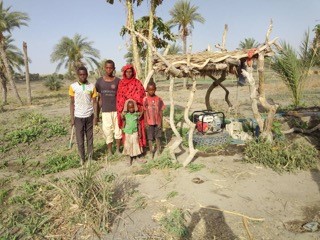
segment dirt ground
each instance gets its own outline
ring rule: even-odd
[[[103,157],[95,160],[100,161],[104,171],[114,172],[118,177],[135,182],[135,190],[145,199],[146,203],[143,208],[136,210],[129,209],[125,211],[114,225],[112,232],[104,239],[166,239],[156,231],[160,224],[157,220],[164,210],[169,211],[175,208],[183,209],[186,214],[188,228],[190,235],[189,239],[302,239],[320,239],[320,232],[305,232],[301,226],[307,222],[316,221],[320,222],[320,170],[302,171],[294,173],[277,173],[272,170],[256,164],[249,164],[241,161],[243,156],[241,147],[231,146],[228,154],[224,151],[208,154],[198,154],[193,163],[206,165],[200,171],[192,172],[185,168],[158,170],[152,169],[151,174],[135,174],[142,167],[137,163],[128,168],[126,161],[106,162]],[[39,112],[49,117],[68,118],[69,110],[67,91],[67,83],[58,93],[52,92],[47,92],[40,81],[32,84],[34,103],[31,107],[20,107],[11,102],[0,115],[2,124],[15,118],[22,112]],[[227,82],[230,93],[230,100],[234,104],[236,116],[252,117],[248,86],[238,87],[234,82]],[[290,103],[290,96],[283,84],[273,80],[266,87],[267,96],[284,107]],[[308,92],[305,98],[309,106],[320,106],[320,77],[316,76],[307,86]],[[205,109],[204,96],[209,82],[202,82],[198,87],[191,111]],[[215,89],[211,96],[212,105],[217,109],[227,112],[227,105],[224,101],[224,93],[222,89]],[[189,91],[181,89],[180,82],[176,87],[175,104],[185,106]],[[169,105],[168,83],[160,81],[158,85],[157,94],[164,99],[165,103]],[[39,151],[33,155],[35,159],[41,159],[54,145],[45,142]],[[181,164],[187,156],[187,149],[182,148],[177,151],[178,160]],[[1,169],[0,176],[7,176],[16,174],[13,170]],[[9,156],[2,155],[2,160],[17,157],[17,152]],[[68,137],[57,139],[56,145],[68,141]],[[94,134],[96,139],[102,138],[102,130]],[[72,169],[67,172],[69,176],[80,169]],[[201,183],[194,183],[195,178],[202,179]],[[24,85],[18,84],[19,90],[23,91]],[[168,194],[176,192],[174,197],[168,198]],[[300,136],[308,141],[309,136]],[[21,182],[25,177],[19,175]]]

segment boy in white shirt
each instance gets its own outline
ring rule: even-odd
[[[83,165],[85,161],[85,151],[84,138],[86,137],[87,146],[88,160],[92,160],[93,150],[93,125],[96,125],[98,120],[96,113],[97,113],[97,100],[96,102],[97,93],[94,84],[87,82],[88,73],[86,67],[80,67],[77,71],[79,81],[72,83],[69,88],[70,104],[71,126],[75,125],[76,138],[80,160],[81,165]]]

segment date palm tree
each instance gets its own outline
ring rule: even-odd
[[[240,41],[239,45],[239,49],[246,49],[257,48],[259,45],[258,41],[257,43],[256,40],[253,38],[246,38],[242,41]]]
[[[3,66],[3,72],[2,72],[5,77],[10,83],[16,97],[20,104],[22,104],[22,101],[20,97],[14,81],[13,79],[9,61],[8,62],[8,57],[5,49],[6,42],[4,33],[11,33],[11,31],[15,28],[19,28],[22,26],[27,26],[27,22],[29,19],[28,15],[26,13],[15,11],[11,11],[11,7],[6,8],[3,6],[3,2],[1,0],[0,5],[0,48],[1,62]]]
[[[22,72],[21,66],[24,64],[23,55],[20,49],[13,44],[13,40],[14,41],[11,37],[11,35],[10,35],[4,38],[4,46],[7,59],[11,73],[17,71]],[[0,58],[0,78],[2,90],[2,104],[0,105],[6,105],[7,103],[7,84],[8,80],[5,73],[6,72],[5,65],[4,65],[2,60]]]
[[[194,27],[194,23],[197,22],[204,23],[205,19],[197,12],[198,8],[197,6],[191,5],[189,1],[185,0],[181,0],[177,2],[176,2],[173,8],[169,13],[170,13],[171,19],[168,23],[172,26],[178,26],[178,27],[183,44],[183,53],[186,54],[187,52],[187,37],[190,35],[191,31]]]
[[[132,49],[134,64],[136,69],[136,73],[138,78],[141,79],[142,75],[142,71],[139,54],[137,37],[135,36],[136,35],[131,33],[131,41]],[[131,29],[134,29],[134,19],[133,4],[136,3],[138,7],[143,1],[144,0],[124,0],[127,11],[127,21],[126,26]],[[114,4],[114,0],[106,0],[106,2],[113,5]],[[119,0],[119,2],[122,2],[123,1]]]
[[[65,36],[60,40],[58,44],[56,44],[53,51],[51,55],[51,62],[58,62],[56,69],[57,72],[63,66],[68,69],[68,74],[71,76],[76,73],[78,67],[88,64],[92,70],[94,66],[99,67],[99,62],[96,60],[100,58],[100,54],[98,50],[92,47],[93,42],[87,40],[87,38],[77,34],[72,38],[70,38]]]
[[[293,106],[295,107],[300,106],[305,82],[306,82],[310,69],[314,66],[316,59],[317,48],[313,48],[312,44],[309,40],[309,32],[306,32],[303,40],[300,47],[300,51],[296,52],[293,47],[289,44],[285,42],[281,42],[282,51],[277,55],[273,58],[271,67],[279,75],[286,85],[290,91],[292,95],[293,102]]]

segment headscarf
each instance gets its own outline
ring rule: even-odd
[[[134,106],[135,113],[136,111],[137,113],[138,109],[136,102],[132,99],[127,99],[124,105],[124,107],[122,113],[124,113],[128,112],[128,104],[129,102],[133,102]]]
[[[124,104],[128,99],[132,99],[137,103],[138,109],[141,113],[143,110],[143,100],[146,95],[145,90],[141,82],[136,77],[136,73],[134,68],[133,65],[130,64],[126,65],[122,68],[123,73],[123,77],[120,81],[118,86],[117,97],[116,108],[117,106],[118,119],[119,127],[121,128],[123,127],[123,123],[121,118],[121,114],[124,108]],[[140,146],[146,146],[146,139],[144,127],[144,120],[142,117],[139,121],[139,126]],[[128,79],[125,73],[127,69],[132,69],[133,74],[132,78]]]

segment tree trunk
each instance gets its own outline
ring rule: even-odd
[[[137,78],[141,80],[142,74],[140,59],[138,48],[137,40],[136,36],[134,32],[131,32],[132,49],[133,53],[134,64],[135,66]],[[127,26],[131,29],[135,29],[134,26],[134,15],[133,11],[132,0],[126,0],[127,14]]]
[[[272,105],[267,102],[267,101],[265,97],[264,78],[264,53],[260,51],[258,59],[258,64],[259,84],[259,100],[263,107],[268,110],[268,114],[265,123],[263,131],[263,135],[268,139],[272,141],[272,126],[275,114],[278,107],[277,103]]]
[[[194,149],[193,140],[193,135],[195,128],[196,125],[189,119],[189,111],[193,102],[194,96],[196,89],[196,81],[194,77],[193,79],[192,78],[193,82],[192,88],[190,91],[189,99],[184,112],[184,119],[187,124],[188,124],[189,128],[188,136],[189,154],[185,161],[184,160],[183,166],[185,167],[191,162],[195,155],[198,151],[197,149]]]
[[[1,106],[3,106],[7,104],[7,90],[6,81],[3,75],[1,73],[0,76],[1,85],[2,95],[2,102]]]
[[[176,128],[174,121],[174,105],[173,94],[174,78],[170,76],[169,96],[170,94],[170,126],[176,137],[176,139],[174,143],[169,147],[169,151],[172,159],[175,161],[177,161],[175,154],[175,151],[182,142],[182,138],[179,132]]]
[[[3,37],[0,41],[0,50],[1,58],[3,62],[5,69],[4,73],[6,78],[10,83],[16,97],[19,103],[22,105],[23,103],[20,97],[14,81],[13,78],[9,65],[7,57],[3,43]]]
[[[149,22],[149,28],[148,39],[151,45],[153,46],[153,32],[154,18],[155,14],[156,6],[155,0],[151,0],[150,5]],[[146,66],[147,71],[146,72],[145,76],[152,71],[153,59],[152,48],[148,47]]]
[[[23,42],[24,61],[25,67],[26,84],[27,98],[27,104],[31,105],[32,101],[31,94],[30,77],[29,72],[28,57],[27,50],[27,43],[25,42]]]

